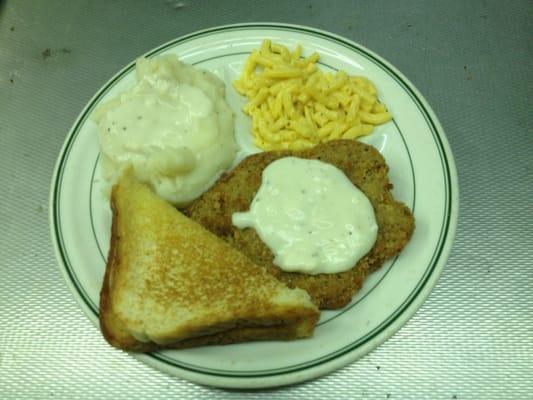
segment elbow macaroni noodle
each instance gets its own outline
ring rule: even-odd
[[[383,104],[378,101],[376,87],[367,79],[360,76],[350,76],[342,71],[331,73],[318,70],[317,65],[319,54],[315,52],[305,59],[301,55],[302,49],[299,44],[292,53],[284,46],[264,39],[259,50],[253,50],[246,61],[240,77],[233,84],[238,93],[247,97],[248,101],[242,110],[252,117],[252,129],[255,145],[264,150],[290,149],[295,150],[309,148],[321,142],[337,139],[353,139],[371,133],[374,126],[390,121],[392,117]]]

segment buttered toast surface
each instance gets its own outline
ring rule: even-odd
[[[207,344],[232,343],[245,340],[288,339],[311,336],[319,314],[317,309],[306,292],[289,288],[247,257],[155,195],[149,188],[126,173],[113,188],[111,199],[113,215],[111,244],[100,301],[100,320],[104,336],[114,346],[133,351],[149,351],[169,347],[176,348]]]

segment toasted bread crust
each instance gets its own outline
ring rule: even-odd
[[[112,306],[112,292],[111,288],[113,277],[120,263],[119,254],[119,243],[120,237],[118,233],[119,222],[121,217],[119,210],[115,203],[115,197],[111,195],[112,224],[110,244],[104,279],[100,294],[100,302],[99,319],[102,332],[106,340],[113,346],[127,350],[134,351],[152,351],[150,350],[144,350],[147,348],[146,344],[138,341],[129,333],[114,312]]]
[[[302,288],[308,292],[317,306],[322,309],[334,309],[342,307],[349,303],[356,292],[360,289],[365,278],[388,259],[398,254],[408,242],[414,229],[414,219],[410,210],[402,203],[394,200],[391,192],[392,186],[387,175],[388,167],[383,157],[374,147],[352,140],[337,140],[318,145],[311,149],[303,151],[283,151],[259,153],[246,158],[232,171],[224,176],[209,190],[183,210],[185,214],[251,258],[254,262],[267,268],[270,273],[291,287]],[[373,205],[379,229],[377,240],[371,251],[358,262],[352,269],[342,273],[310,275],[301,273],[285,272],[273,263],[273,254],[253,229],[240,230],[233,226],[231,217],[234,212],[242,212],[248,210],[253,199],[261,184],[262,171],[274,160],[288,156],[293,156],[312,159],[318,159],[331,164],[343,171],[353,184],[363,191]]]

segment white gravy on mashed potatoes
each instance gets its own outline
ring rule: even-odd
[[[211,73],[199,70],[180,62],[176,55],[163,55],[151,59],[141,58],[136,61],[136,83],[132,88],[98,107],[91,118],[98,124],[98,135],[102,157],[104,178],[112,185],[124,168],[131,165],[137,178],[150,185],[160,197],[178,206],[182,206],[193,200],[210,187],[224,170],[230,167],[236,155],[237,148],[234,138],[232,113],[224,97],[225,88],[223,82]]]
[[[253,200],[249,212],[237,212],[232,215],[232,223],[240,229],[252,227],[274,254],[274,264],[288,272],[299,272],[311,274],[328,273],[337,273],[351,269],[372,247],[376,241],[378,229],[373,207],[364,193],[354,186],[342,171],[330,164],[317,160],[304,159],[293,157],[285,157],[272,162],[263,171],[261,185]]]

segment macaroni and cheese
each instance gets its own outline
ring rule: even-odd
[[[350,76],[342,71],[334,73],[320,71],[316,66],[320,56],[315,52],[306,58],[302,57],[302,48],[299,44],[292,53],[284,46],[264,39],[259,50],[253,50],[246,62],[240,77],[234,83],[235,89],[249,100],[242,110],[252,117],[252,129],[255,145],[264,150],[291,149],[296,150],[312,147],[318,143],[335,139],[353,139],[370,133],[374,126],[387,122],[392,118],[384,105],[378,101],[376,88],[368,79],[360,76]]]

